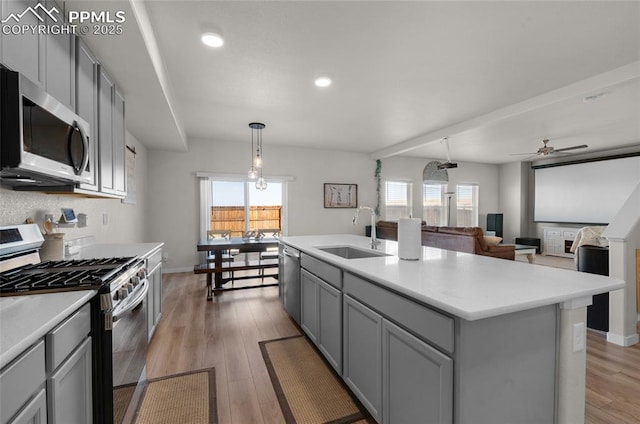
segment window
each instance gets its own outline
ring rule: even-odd
[[[384,215],[386,220],[397,220],[400,218],[407,218],[411,216],[412,204],[412,195],[411,197],[412,184],[407,182],[385,181],[385,213]]]
[[[473,184],[456,185],[457,220],[457,225],[469,227],[478,226],[478,185]]]
[[[439,182],[423,182],[423,219],[428,225],[439,226],[447,225],[447,215],[445,199],[445,194],[447,189],[447,185]]]
[[[285,232],[284,213],[285,181],[269,181],[266,190],[260,191],[255,188],[255,183],[239,177],[209,177],[201,181],[201,228],[203,233],[209,230],[225,230],[230,231],[232,237],[241,237],[247,230],[268,229],[276,229],[283,233]]]

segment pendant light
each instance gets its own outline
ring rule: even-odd
[[[249,126],[252,130],[252,142],[251,153],[252,161],[248,176],[250,180],[255,180],[257,176],[258,178],[255,185],[257,190],[264,190],[267,188],[267,184],[263,176],[262,170],[263,162],[263,154],[262,131],[266,126],[266,124],[254,122],[249,124]],[[254,145],[255,147],[255,158],[254,155]]]

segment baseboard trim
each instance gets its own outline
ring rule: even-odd
[[[638,333],[632,335],[626,336],[616,334],[608,332],[607,335],[607,342],[609,342],[620,346],[627,347],[637,344],[640,341]]]
[[[189,272],[193,272],[193,268],[192,267],[190,268],[184,267],[186,268],[165,268],[163,267],[162,273],[165,274],[174,273]]]

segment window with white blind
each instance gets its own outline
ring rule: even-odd
[[[447,224],[446,208],[445,199],[445,194],[447,189],[447,185],[439,182],[423,182],[423,219],[427,225],[439,226],[443,226]]]
[[[400,218],[407,218],[411,216],[412,204],[412,195],[411,197],[412,184],[408,182],[386,181],[385,184],[385,209],[384,213],[385,219],[390,221],[397,220]]]
[[[478,226],[478,198],[479,188],[477,184],[461,184],[456,186],[456,192],[457,226],[471,227]]]

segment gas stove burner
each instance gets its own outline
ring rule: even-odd
[[[120,257],[114,258],[56,261],[46,261],[34,264],[25,265],[0,274],[0,296],[47,293],[52,292],[78,290],[97,289],[112,280],[119,274],[128,268],[136,259],[135,257]]]

